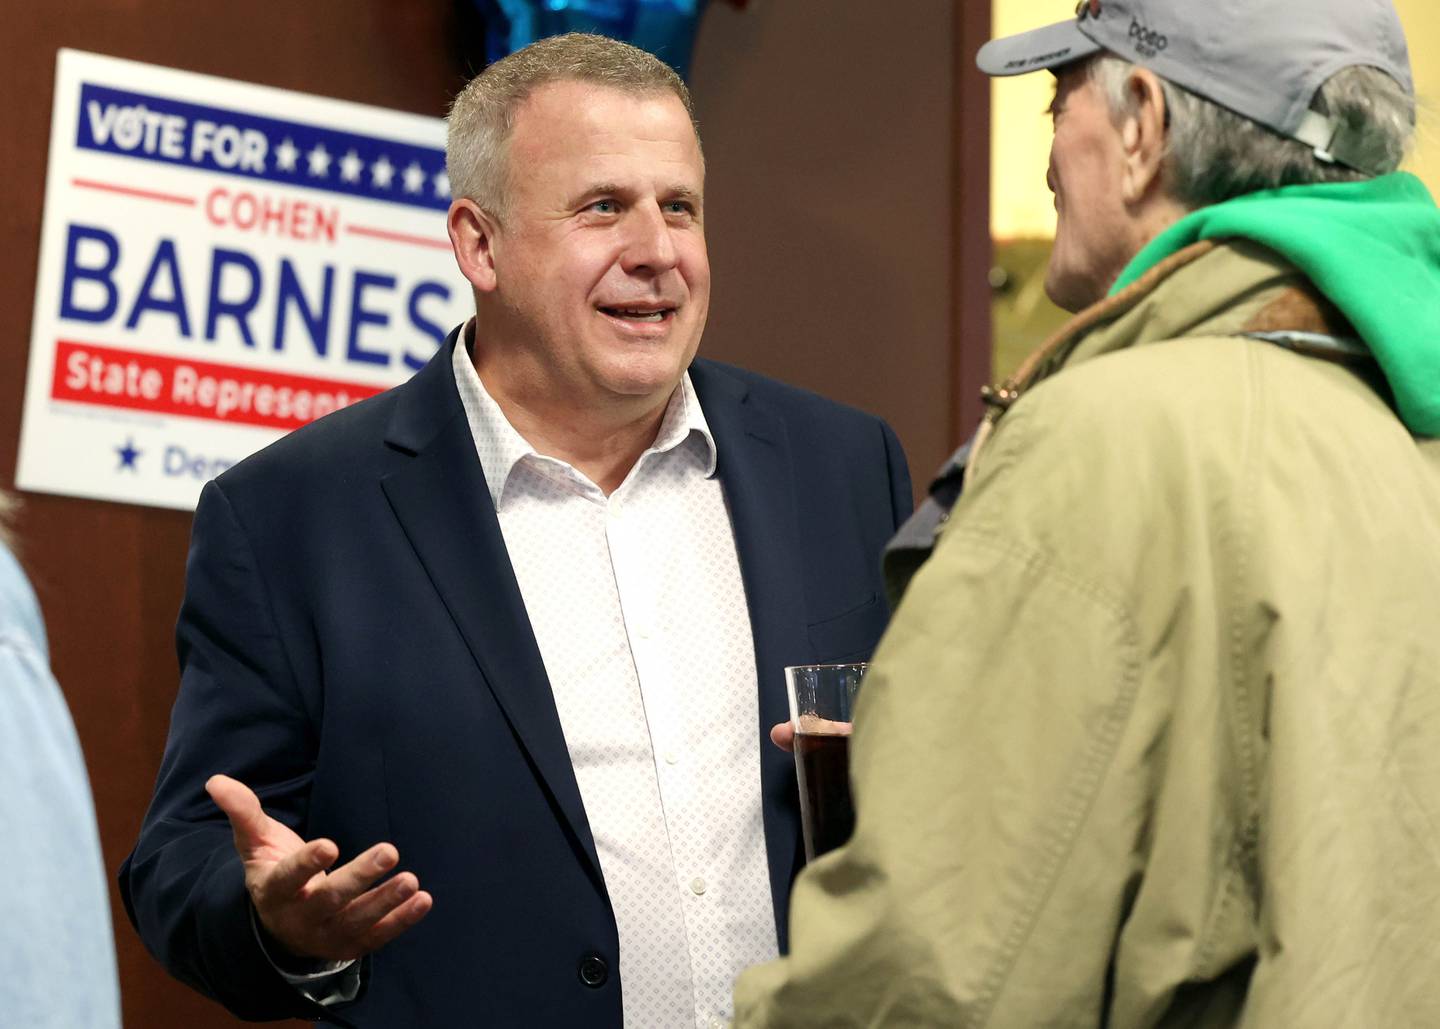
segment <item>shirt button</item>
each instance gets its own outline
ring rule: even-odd
[[[690,890],[697,896],[705,893],[707,885],[704,879],[700,877],[696,877],[690,881]]]
[[[605,960],[597,954],[590,954],[583,957],[579,964],[578,971],[580,979],[587,987],[596,988],[603,986],[608,979],[608,966]]]
[[[678,763],[680,759],[679,754],[673,750],[667,750],[664,754],[664,759],[667,764],[674,765]]]
[[[642,627],[637,628],[637,636],[641,639],[646,640],[650,639],[652,634],[648,627],[640,626]]]

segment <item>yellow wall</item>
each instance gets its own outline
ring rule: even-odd
[[[992,232],[997,240],[1053,236],[1054,218],[1052,199],[1044,180],[1049,144],[1049,122],[1043,113],[1051,100],[1053,78],[1046,72],[993,80],[992,107]],[[1416,153],[1406,167],[1424,179],[1434,195],[1440,198],[1440,4],[1433,0],[1396,0],[1396,6],[1407,33],[1420,108]],[[1075,6],[1068,0],[993,0],[994,35],[1007,35],[1069,17]]]

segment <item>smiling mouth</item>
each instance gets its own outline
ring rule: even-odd
[[[673,317],[676,311],[673,307],[656,308],[648,307],[610,307],[600,306],[598,310],[609,317],[625,321],[649,323],[657,323],[665,321]]]

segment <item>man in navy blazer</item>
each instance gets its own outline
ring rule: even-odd
[[[622,1002],[620,939],[641,940],[647,927],[621,900],[623,855],[602,845],[616,817],[581,798],[606,760],[576,762],[575,676],[548,666],[564,642],[524,596],[526,563],[483,466],[491,438],[474,408],[481,393],[537,461],[608,500],[629,491],[689,403],[693,427],[679,434],[698,462],[686,482],[719,505],[721,530],[694,560],[733,552],[753,650],[754,681],[736,682],[746,744],[759,766],[747,800],[770,904],[754,926],[783,951],[790,884],[802,860],[792,758],[766,742],[771,725],[787,720],[783,666],[866,658],[887,621],[877,555],[911,505],[905,457],[884,422],[750,373],[694,358],[708,308],[709,278],[703,235],[703,163],[684,84],[653,57],[613,41],[573,35],[544,41],[493,65],[455,102],[447,158],[456,197],[448,221],[458,263],[475,289],[477,313],[409,383],[299,430],[208,484],[197,509],[177,638],[183,676],[154,800],[120,880],[127,910],[150,950],[177,976],[248,1020],[303,1017],[364,1026],[618,1026],[640,1022],[641,996],[665,985],[629,980],[632,1004]],[[707,782],[744,781],[741,767],[702,768]],[[726,940],[690,940],[695,955]]]

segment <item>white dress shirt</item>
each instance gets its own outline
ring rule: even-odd
[[[455,349],[454,368],[460,396],[550,683],[618,927],[624,1020],[627,1027],[716,1026],[730,1019],[733,980],[745,967],[777,956],[776,932],[762,823],[757,683],[750,621],[728,508],[716,470],[716,448],[687,373],[671,397],[656,439],[610,497],[567,462],[538,454],[514,429],[485,389],[462,342]]]

